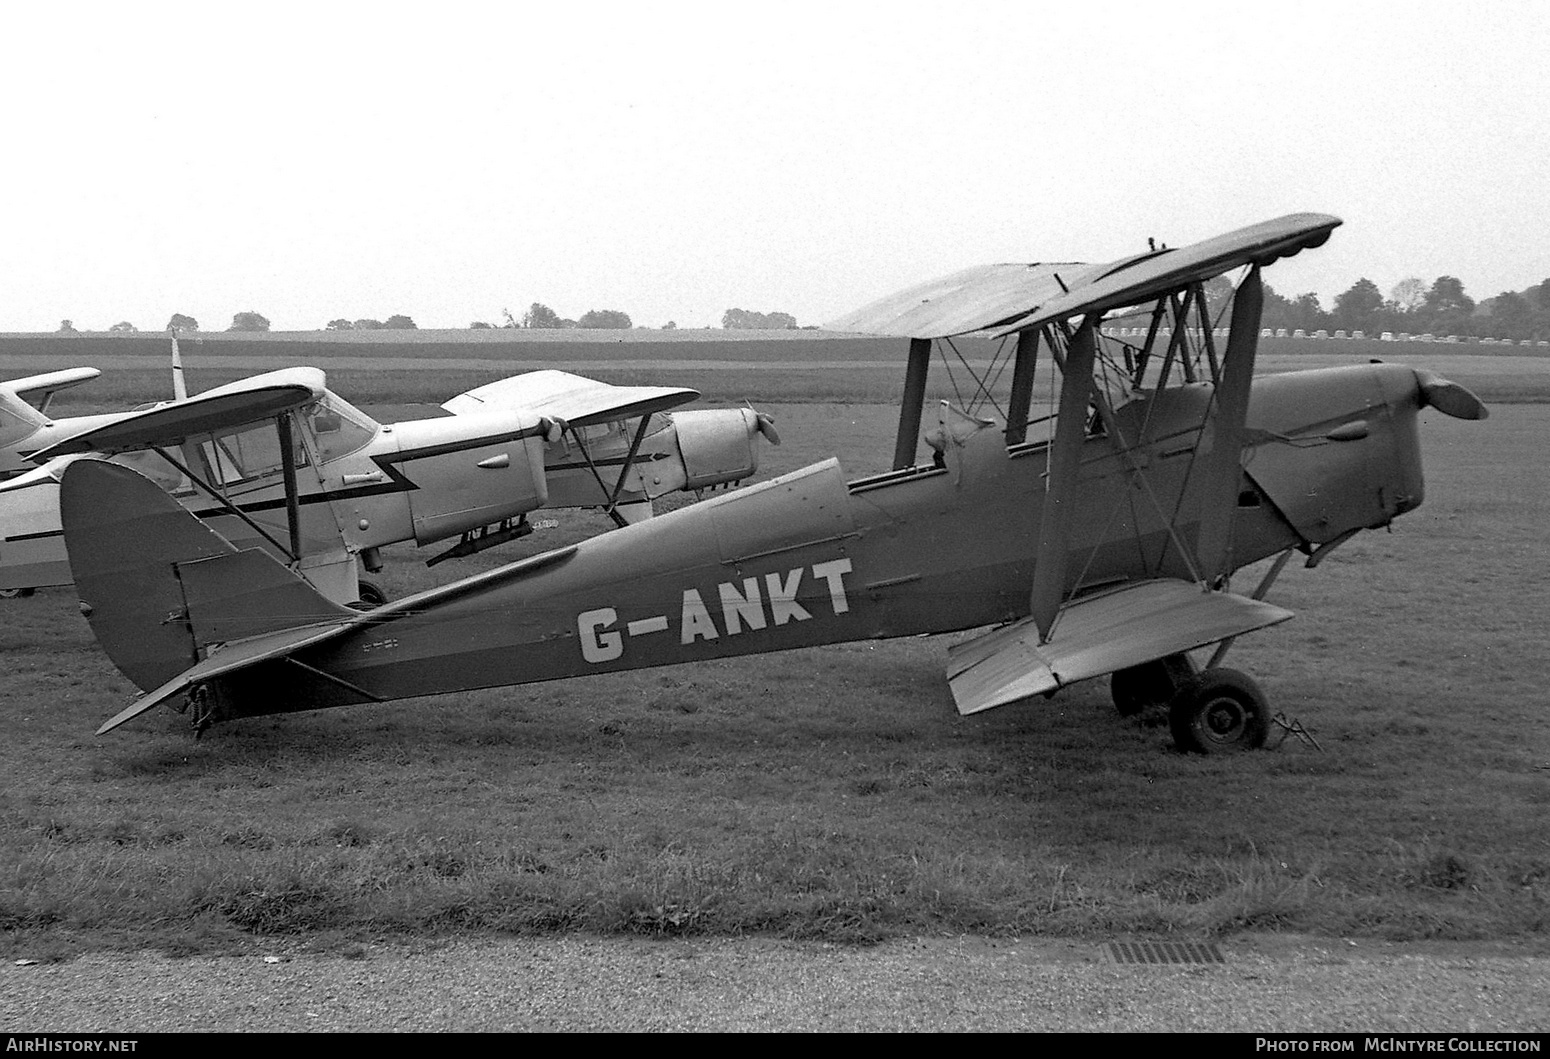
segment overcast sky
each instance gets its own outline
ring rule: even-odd
[[[157,330],[177,311],[224,330],[237,310],[261,311],[278,330],[321,328],[329,319],[410,315],[423,327],[464,327],[540,301],[573,318],[590,309],[623,309],[640,325],[718,326],[724,309],[779,310],[816,324],[913,282],[987,261],[1108,260],[1143,248],[1148,235],[1175,246],[1296,210],[1335,213],[1346,221],[1325,247],[1272,267],[1266,278],[1282,294],[1317,291],[1325,303],[1364,275],[1386,291],[1406,276],[1457,275],[1477,300],[1550,278],[1550,5],[1536,2],[1142,3],[602,4],[32,4],[7,8],[1,115],[0,330],[104,329],[122,319]]]

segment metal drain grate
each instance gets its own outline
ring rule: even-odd
[[[1115,963],[1126,964],[1200,964],[1225,962],[1222,952],[1215,943],[1169,942],[1127,942],[1118,941],[1109,943],[1110,956]]]

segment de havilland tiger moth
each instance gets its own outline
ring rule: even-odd
[[[1263,598],[1289,557],[1302,552],[1311,566],[1361,530],[1383,527],[1423,502],[1418,415],[1426,407],[1463,419],[1484,419],[1487,410],[1470,391],[1422,370],[1382,363],[1253,377],[1266,266],[1328,240],[1338,218],[1296,213],[1178,249],[1159,249],[1106,264],[987,265],[900,293],[831,324],[832,329],[908,338],[909,356],[893,471],[848,482],[834,459],[361,613],[334,604],[265,549],[240,546],[195,517],[137,469],[91,457],[72,461],[61,477],[62,524],[83,610],[107,655],[146,694],[100,727],[103,733],[163,703],[189,711],[195,731],[234,719],[862,640],[987,629],[948,649],[947,682],[965,715],[1055,692],[1077,681],[1111,675],[1116,706],[1165,704],[1180,748],[1209,752],[1262,745],[1272,714],[1253,679],[1218,664],[1234,638],[1293,616]],[[944,407],[929,435],[934,457],[915,460],[932,345],[965,334],[991,334],[1015,345],[1011,394],[999,425]],[[1061,380],[1052,431],[1030,441],[1030,398],[1041,349]],[[1217,349],[1206,317],[1204,283],[1240,269],[1223,348]],[[1150,318],[1144,342],[1115,341],[1099,325],[1121,309]],[[1229,590],[1234,570],[1276,557],[1250,595]],[[1219,645],[1202,669],[1188,653]]]

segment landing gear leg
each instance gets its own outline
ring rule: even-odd
[[[186,706],[189,711],[194,740],[198,741],[211,724],[214,707],[209,687],[205,684],[197,684],[186,693]]]

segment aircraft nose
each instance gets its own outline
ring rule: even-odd
[[[1467,388],[1425,369],[1414,369],[1420,395],[1420,403],[1422,407],[1430,406],[1452,417],[1467,420],[1482,420],[1488,417],[1488,409],[1480,399]]]

